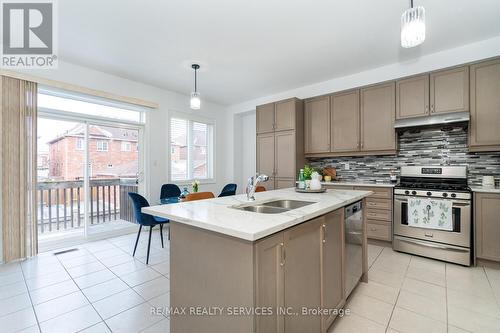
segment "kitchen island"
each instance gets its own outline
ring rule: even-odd
[[[170,268],[171,284],[171,332],[287,332],[326,332],[344,304],[348,295],[345,287],[349,280],[350,271],[346,267],[346,259],[349,255],[344,236],[344,207],[364,199],[373,192],[366,191],[332,190],[318,194],[302,194],[289,189],[257,193],[255,202],[248,202],[245,195],[143,208],[143,212],[171,220]],[[366,234],[363,215],[360,219],[362,225],[359,249],[362,253],[359,270],[367,280]]]

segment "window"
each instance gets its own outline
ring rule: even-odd
[[[145,112],[149,112],[150,108],[89,95],[59,89],[51,87],[39,86],[38,93],[37,102],[39,110],[43,112],[49,110],[73,115],[94,116],[101,118],[106,118],[110,119],[136,123],[145,123]]]
[[[186,119],[178,118],[171,118],[170,125],[170,179],[173,181],[186,181],[196,179],[213,179],[213,124]]]
[[[108,151],[108,141],[100,140],[98,140],[97,143],[97,151]]]
[[[131,143],[126,141],[122,141],[121,146],[121,150],[124,151],[131,151]]]
[[[76,149],[77,150],[84,150],[84,139],[82,138],[77,138]]]

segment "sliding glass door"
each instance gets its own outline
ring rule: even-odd
[[[54,119],[39,117],[37,127],[38,131],[37,136],[37,217],[38,231],[40,240],[48,239],[64,235],[80,236],[84,235],[84,229],[86,218],[84,181],[85,177],[85,138],[86,124],[82,122]]]
[[[39,93],[37,184],[37,203],[39,244],[42,251],[56,247],[57,243],[61,243],[75,238],[97,238],[114,235],[127,229],[134,228],[134,218],[132,204],[128,196],[129,192],[145,192],[145,186],[143,182],[144,156],[143,152],[144,113],[136,107],[121,104],[115,105],[112,101],[94,100],[87,96],[76,96],[66,92],[52,91],[43,89]]]

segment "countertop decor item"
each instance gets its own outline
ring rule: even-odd
[[[319,190],[322,188],[321,181],[321,175],[316,171],[315,171],[311,174],[311,178],[310,189],[313,190]]]
[[[295,188],[295,191],[299,193],[322,193],[326,192],[326,188],[322,187],[319,189],[314,190],[312,189],[303,189]]]
[[[335,180],[336,178],[336,168],[332,167],[326,167],[324,168],[323,169],[323,175],[324,177],[329,176],[331,177],[331,180]],[[325,180],[326,182],[326,179]]]
[[[192,185],[192,188],[193,192],[196,192],[194,193],[198,192],[200,183],[198,180],[194,180],[191,185]]]

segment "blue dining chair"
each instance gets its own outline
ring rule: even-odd
[[[140,212],[143,207],[148,207],[150,206],[148,202],[144,197],[137,193],[129,192],[128,194],[132,201],[134,208],[134,213],[136,221],[140,225],[135,244],[133,254],[134,257],[140,236],[143,226],[150,227],[149,231],[149,235],[146,264],[149,264],[149,259],[151,240],[152,231],[155,226],[158,225],[160,226],[160,233],[162,248],[164,247],[163,238],[163,225],[170,222],[169,220]],[[170,240],[170,231],[169,229],[168,239]]]
[[[236,194],[237,184],[231,183],[226,185],[225,185],[220,194],[219,193],[219,197],[231,196]]]
[[[163,184],[161,188],[160,199],[163,199],[171,197],[179,197],[181,193],[181,192],[180,188],[177,185],[173,184]]]

